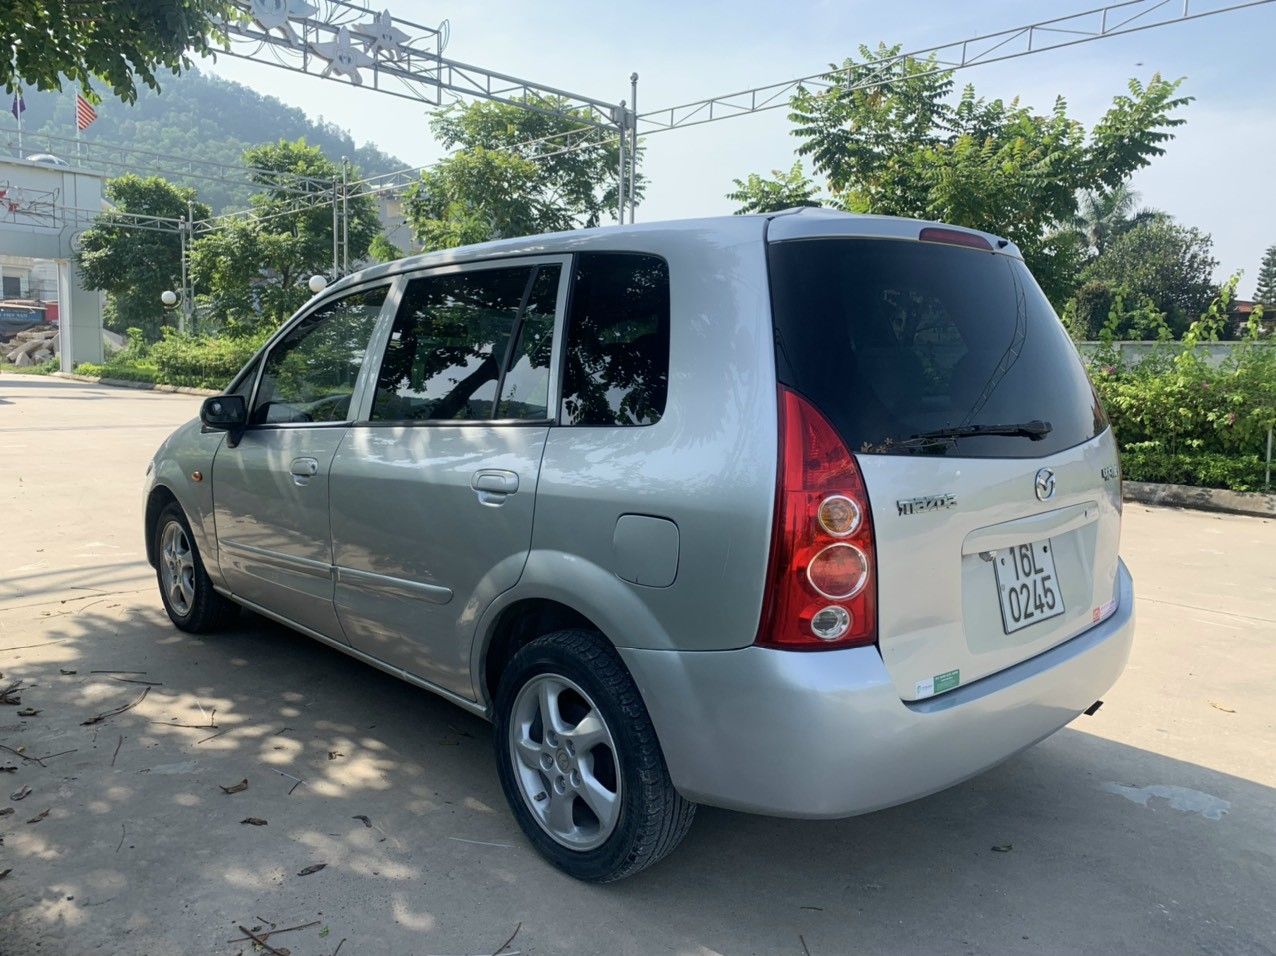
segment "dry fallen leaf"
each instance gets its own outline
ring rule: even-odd
[[[340,757],[345,756],[344,753],[337,751],[328,751],[328,760],[334,760]]]
[[[1007,844],[1003,845],[996,845],[990,848],[994,852],[1004,853],[1011,852],[1013,848],[1013,844]]]
[[[17,772],[17,765],[4,765],[0,767],[0,772]]]
[[[39,822],[46,818],[50,812],[51,809],[47,808],[38,814],[33,818],[27,821],[28,824],[34,824]]]
[[[363,822],[366,828],[371,828],[372,825],[368,816],[364,815],[356,815],[352,817],[352,818]]]
[[[0,816],[4,816],[12,814],[16,811],[11,807],[6,807],[4,808],[0,808]]]
[[[1231,714],[1237,712],[1233,709],[1222,705],[1214,701],[1210,701],[1210,706],[1220,711]]]
[[[41,713],[41,710],[32,707],[28,707],[17,712],[18,717],[32,717]]]
[[[225,794],[233,794],[244,791],[248,788],[248,782],[246,778],[238,783],[228,787],[219,785]]]
[[[304,876],[312,874],[324,869],[327,865],[326,863],[318,863],[306,867],[297,873],[298,876]]]
[[[32,791],[29,786],[24,785],[18,790],[9,795],[11,800],[18,801],[27,797]]]
[[[261,818],[249,817],[241,820],[241,824],[245,824],[255,826],[264,826],[268,825],[268,821]]]
[[[72,669],[60,668],[59,670],[60,674],[65,676],[74,675],[78,674],[77,670]]]
[[[6,877],[12,872],[12,868],[8,868],[0,872],[0,880],[2,880]]]

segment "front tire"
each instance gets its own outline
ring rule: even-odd
[[[208,633],[227,625],[237,613],[238,606],[216,592],[206,571],[184,512],[176,502],[171,502],[160,511],[155,528],[154,552],[156,559],[156,570],[161,598],[168,616],[179,629],[193,633]]]
[[[599,633],[583,630],[564,630],[541,637],[520,650],[503,672],[496,697],[494,742],[500,779],[509,805],[529,841],[555,866],[577,879],[604,884],[628,877],[657,862],[675,848],[690,827],[696,806],[679,795],[672,785],[653,726],[637,688],[614,649]]]

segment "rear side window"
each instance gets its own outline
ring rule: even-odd
[[[769,254],[779,380],[809,397],[834,425],[853,452],[1019,458],[1043,457],[1085,442],[1107,426],[1071,341],[1024,264],[1013,257],[929,242],[846,238],[825,238],[772,243]],[[1037,422],[1049,424],[1043,437],[1018,434],[935,436],[933,432],[971,431]]]
[[[577,255],[567,334],[562,424],[589,426],[646,425],[659,421],[666,403],[669,368],[670,312],[668,267],[658,256],[625,253],[586,253]]]
[[[549,368],[560,266],[555,265],[461,271],[410,280],[397,314],[378,379],[370,418],[385,421],[526,419],[547,419]]]
[[[387,294],[388,286],[358,291],[326,303],[304,318],[273,346],[266,358],[251,419],[252,424],[321,423],[343,422],[350,418],[350,403],[371,335]],[[251,387],[249,378],[240,383]]]

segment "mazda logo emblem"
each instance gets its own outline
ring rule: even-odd
[[[1042,468],[1036,473],[1034,483],[1036,496],[1040,501],[1045,501],[1053,497],[1056,483],[1055,476],[1052,470],[1048,468]]]

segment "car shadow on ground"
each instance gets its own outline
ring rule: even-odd
[[[1276,945],[1272,928],[1254,930],[1254,918],[1276,900],[1276,792],[1264,785],[1088,733],[1086,719],[979,778],[915,803],[848,820],[818,822],[769,819],[702,807],[687,841],[667,861],[629,881],[603,888],[576,883],[545,864],[526,844],[503,803],[487,723],[430,695],[248,612],[226,633],[198,638],[173,630],[149,593],[0,612],[0,687],[21,679],[21,706],[0,708],[0,764],[9,814],[0,818],[8,876],[0,883],[0,927],[13,953],[42,951],[237,952],[238,927],[316,925],[275,941],[297,953],[330,953],[343,937],[352,952],[491,953],[517,925],[522,952],[772,953],[1156,951],[1270,953]],[[1102,713],[1120,720],[1119,690]]]

